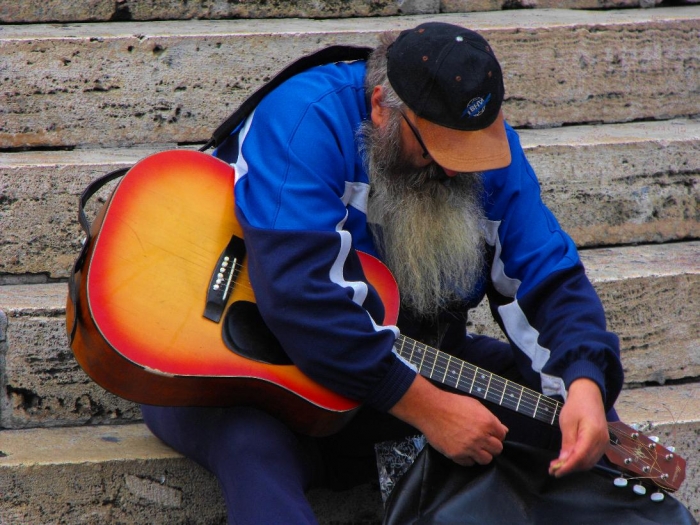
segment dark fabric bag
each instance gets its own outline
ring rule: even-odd
[[[626,487],[614,487],[612,474],[595,470],[573,474],[556,479],[547,474],[549,463],[558,453],[513,442],[505,442],[503,453],[486,466],[462,467],[442,455],[430,446],[426,446],[394,488],[386,504],[383,525],[466,525],[470,524],[487,525],[551,524],[564,525],[651,525],[696,525],[697,523],[689,511],[676,499],[667,494],[663,502],[652,502],[649,496],[653,488],[644,497],[633,493],[631,484]]]

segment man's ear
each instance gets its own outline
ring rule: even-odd
[[[387,122],[389,117],[390,109],[382,105],[384,94],[382,86],[378,85],[374,87],[371,97],[371,119],[374,125],[378,127],[383,127]]]

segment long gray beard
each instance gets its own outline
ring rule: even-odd
[[[368,208],[368,220],[377,247],[383,260],[392,272],[399,286],[402,303],[420,315],[434,316],[449,303],[464,298],[474,289],[483,275],[484,263],[484,214],[481,202],[483,185],[480,173],[464,173],[448,179],[441,168],[434,163],[424,168],[416,169],[401,161],[399,121],[396,119],[384,129],[375,128],[368,121],[362,130],[365,158],[371,186]]]

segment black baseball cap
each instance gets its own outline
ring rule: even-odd
[[[487,41],[474,31],[456,25],[439,22],[429,22],[402,32],[388,50],[388,80],[398,96],[415,115],[415,124],[432,158],[443,167],[454,170],[474,172],[505,167],[510,164],[511,158],[501,107],[504,96],[504,88],[501,67]]]

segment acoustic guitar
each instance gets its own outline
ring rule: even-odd
[[[223,406],[246,403],[268,411],[303,433],[322,436],[339,430],[352,416],[360,405],[312,381],[282,355],[283,351],[255,311],[255,295],[248,280],[242,231],[234,216],[234,169],[224,162],[200,152],[179,150],[159,153],[141,160],[125,174],[91,225],[81,220],[89,235],[71,279],[67,307],[67,326],[74,355],[87,374],[107,391],[138,403],[175,406]],[[550,425],[557,425],[562,403],[402,335],[401,334],[395,344],[396,352],[415,365],[420,374],[470,395],[497,404]],[[677,491],[685,476],[685,460],[622,422],[610,423],[609,460],[629,475],[648,480],[667,491]],[[366,280],[376,288],[385,306],[384,324],[395,324],[399,308],[398,288],[389,270],[376,258],[360,253]],[[224,335],[223,321],[234,307],[245,313],[248,333],[264,334],[248,343],[245,334],[233,337]],[[92,196],[97,188],[91,187],[84,195]],[[269,355],[266,346],[279,347]]]

